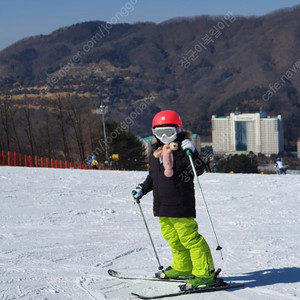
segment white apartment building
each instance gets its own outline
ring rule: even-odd
[[[241,113],[237,111],[235,113],[231,113],[230,116],[220,117],[213,115],[212,118],[212,142],[214,154],[239,153],[252,151],[256,154],[261,153],[266,155],[277,154],[283,151],[283,132],[281,115],[274,117],[266,117],[266,115],[263,111],[256,113]]]

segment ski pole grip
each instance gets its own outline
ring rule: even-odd
[[[192,151],[189,149],[187,149],[186,152],[188,156],[192,156]]]
[[[134,197],[137,193],[134,189],[131,193],[134,200],[137,204],[140,204],[140,200]]]

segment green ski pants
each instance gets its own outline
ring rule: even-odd
[[[211,277],[214,273],[214,265],[211,253],[208,245],[204,238],[198,232],[198,224],[192,217],[186,218],[160,217],[159,222],[161,226],[162,235],[171,247],[173,259],[172,268],[178,271],[186,272],[190,272],[197,277]]]

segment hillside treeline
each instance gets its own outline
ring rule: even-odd
[[[125,169],[143,169],[145,165],[144,149],[142,145],[134,134],[130,132],[130,126],[134,125],[134,119],[129,122],[121,124],[113,121],[106,122],[106,141],[105,143],[102,120],[102,115],[97,114],[95,108],[95,101],[86,101],[84,103],[75,96],[59,97],[46,105],[41,100],[37,105],[36,100],[26,98],[16,101],[12,101],[8,96],[0,100],[0,151],[3,150],[64,160],[66,161],[87,163],[87,161],[92,155],[96,156],[100,163],[105,163],[106,159],[106,148],[110,157],[114,154],[119,154],[118,168]]]

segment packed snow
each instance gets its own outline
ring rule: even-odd
[[[101,299],[136,299],[130,292],[136,292],[148,295],[177,291],[177,283],[124,280],[116,279],[108,275],[107,270],[112,269],[129,274],[151,276],[158,270],[158,264],[137,205],[132,202],[130,191],[147,176],[146,172],[109,171],[0,167],[0,250],[0,299],[67,299],[78,300]],[[214,257],[216,267],[222,268],[222,276],[225,280],[246,283],[243,288],[206,294],[185,295],[183,299],[264,299],[300,299],[300,252],[299,225],[300,175],[218,174],[206,173],[199,177],[220,244],[223,248],[224,261],[222,260],[209,224],[200,194],[196,185],[197,211],[197,219],[200,233],[204,235],[210,246]],[[152,193],[142,198],[141,204],[161,262],[164,267],[168,267],[171,262],[170,249],[161,235],[158,220],[152,216]]]

